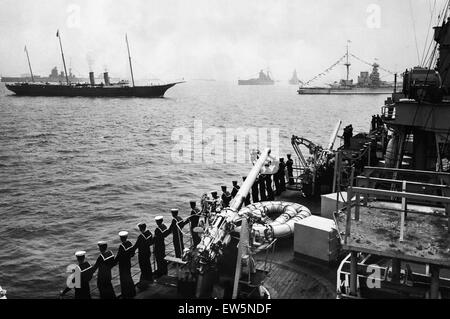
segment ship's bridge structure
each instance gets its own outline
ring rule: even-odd
[[[337,289],[340,297],[357,298],[395,297],[406,298],[450,298],[450,113],[450,25],[446,21],[441,27],[435,28],[435,40],[439,49],[439,57],[435,69],[418,67],[405,71],[402,92],[394,93],[382,108],[381,118],[392,136],[387,144],[384,164],[366,167],[358,176],[352,176],[353,183],[348,189],[348,201],[346,207],[335,215],[344,249],[350,253],[339,267]]]

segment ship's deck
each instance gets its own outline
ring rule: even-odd
[[[263,280],[265,288],[269,291],[272,299],[336,299],[336,264],[328,264],[302,256],[294,255],[293,238],[278,239],[274,250],[267,259],[265,253],[256,256],[257,269],[271,269]],[[136,284],[137,295],[134,299],[186,299],[178,293],[177,282],[177,269],[175,264],[169,263],[167,276],[162,277],[150,284],[144,289],[140,289],[138,284],[140,272],[136,256],[132,269],[133,279]],[[308,207],[314,215],[320,215],[320,199],[316,198],[312,199],[302,197],[298,191],[287,190],[275,200],[297,203]],[[112,281],[116,295],[120,297],[120,286],[118,270],[114,267]],[[166,240],[166,255],[174,258],[174,252],[171,235]],[[99,298],[98,290],[95,284],[95,277],[91,282],[91,294],[93,298]],[[189,236],[184,236],[185,247],[189,247],[191,243]],[[67,299],[73,297],[73,290],[66,295]],[[152,256],[152,266],[155,271],[154,254]]]
[[[343,248],[347,250],[369,253],[386,257],[395,258],[407,261],[450,267],[450,235],[447,229],[447,217],[445,217],[444,210],[440,208],[433,209],[425,206],[410,206],[411,211],[407,216],[404,237],[404,241],[400,242],[400,205],[396,203],[383,202],[375,207],[370,204],[366,207],[361,206],[359,222],[352,219],[350,235],[347,239],[347,243]],[[346,215],[341,215],[338,220],[338,226],[343,232],[346,228]]]
[[[317,265],[309,264],[304,264],[289,253],[289,249],[283,249],[283,251],[278,251],[275,260],[268,266],[272,269],[264,281],[264,286],[269,292],[272,299],[332,299],[336,297],[335,288],[335,276],[336,272],[331,269],[327,269],[329,276],[323,276],[323,269]],[[176,268],[172,267],[169,272],[169,276],[162,277],[152,284],[145,290],[138,292],[136,299],[185,299],[179,294],[176,283],[177,273]],[[260,258],[257,262],[257,267],[262,268],[265,262]]]
[[[332,299],[336,298],[336,265],[330,265],[301,256],[294,256],[293,242],[293,238],[287,238],[277,241],[274,253],[269,258],[266,265],[265,253],[256,257],[257,269],[270,268],[270,271],[264,281],[264,286],[269,291],[271,298],[278,299]],[[176,285],[177,271],[175,265],[170,265],[168,276],[162,277],[143,291],[138,292],[136,299],[176,299],[183,298],[178,292]],[[299,203],[309,208],[313,214],[320,215],[320,200],[316,199],[306,199],[302,197],[299,192],[287,190],[276,200]]]

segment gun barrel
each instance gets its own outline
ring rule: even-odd
[[[246,180],[240,189],[238,193],[230,204],[230,208],[235,211],[239,211],[245,199],[249,193],[259,174],[266,161],[271,153],[271,149],[266,149],[262,154],[248,175]]]

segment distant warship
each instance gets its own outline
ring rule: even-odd
[[[346,54],[324,72],[316,76],[316,77],[304,84],[300,82],[300,86],[297,92],[301,95],[351,95],[390,94],[394,92],[397,84],[396,80],[392,83],[384,81],[381,81],[379,72],[380,66],[378,63],[370,64],[372,67],[372,72],[361,72],[358,78],[358,82],[355,84],[353,80],[349,78],[350,68],[351,64],[349,58],[350,55],[355,58],[368,65],[369,63],[361,59],[354,55],[349,53],[347,45],[347,50]],[[318,87],[309,86],[309,84],[321,76],[329,72],[342,62],[345,60],[346,72],[347,74],[346,79],[342,79],[338,82],[336,81],[328,86]],[[386,70],[384,70],[392,74],[394,73]]]
[[[259,73],[259,77],[255,79],[243,80],[239,80],[238,83],[240,85],[274,85],[275,81],[270,77],[270,74],[268,70],[266,75],[262,69]]]
[[[294,85],[299,85],[301,81],[298,78],[298,76],[296,70],[294,70],[292,77],[289,81],[289,84]]]
[[[59,73],[56,65],[51,71],[51,72],[47,77],[43,77],[38,75],[30,76],[32,75],[23,75],[19,77],[1,77],[1,82],[9,83],[26,82],[43,82],[41,83],[52,82],[57,83],[66,81],[64,72]],[[72,70],[69,69],[68,79],[72,82],[79,82],[84,81],[84,79],[78,78],[72,74]]]
[[[132,82],[132,86],[129,86],[127,81],[121,81],[118,83],[111,83],[108,72],[104,72],[104,83],[96,84],[93,71],[89,73],[89,83],[73,83],[67,71],[59,30],[57,34],[59,41],[64,68],[64,77],[66,84],[59,80],[57,84],[46,81],[46,83],[38,83],[33,75],[28,52],[25,48],[27,56],[31,77],[31,82],[28,81],[24,83],[6,84],[7,89],[13,92],[17,95],[24,96],[63,96],[74,97],[74,96],[95,97],[163,97],[166,91],[170,88],[181,82],[177,82],[159,85],[139,86],[135,86],[132,64],[129,46],[127,36],[126,41],[128,52]]]

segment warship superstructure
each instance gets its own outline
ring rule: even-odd
[[[297,72],[298,71],[294,70],[293,74],[290,80],[289,79],[289,84],[294,85],[299,85],[301,82],[298,77]]]
[[[58,83],[66,81],[65,75],[63,71],[59,73],[56,65],[51,71],[51,73],[46,77],[41,76],[37,75],[25,75],[18,77],[4,77],[6,76],[1,77],[1,82],[7,83],[30,82],[39,82],[43,83],[50,82]],[[86,79],[79,78],[72,74],[72,70],[69,67],[69,72],[68,77],[71,83],[84,81]]]
[[[355,55],[350,53],[347,45],[347,53],[326,70],[305,83],[300,83],[300,86],[297,92],[301,95],[365,95],[370,94],[375,95],[382,94],[384,95],[394,93],[397,87],[396,76],[392,71],[384,70],[391,74],[396,78],[393,82],[388,82],[380,80],[380,66],[377,62],[371,64],[363,60]],[[326,86],[310,86],[313,82],[322,76],[328,73],[342,63],[346,68],[346,78],[339,81],[336,81]],[[350,61],[350,56],[366,64],[371,65],[372,69],[371,73],[366,71],[360,72],[357,83],[354,83],[354,79],[350,79],[350,66],[352,65]]]
[[[268,70],[266,74],[262,69],[259,73],[259,74],[258,78],[256,78],[245,80],[238,80],[238,84],[241,85],[274,85],[275,81],[271,78],[270,73]]]

